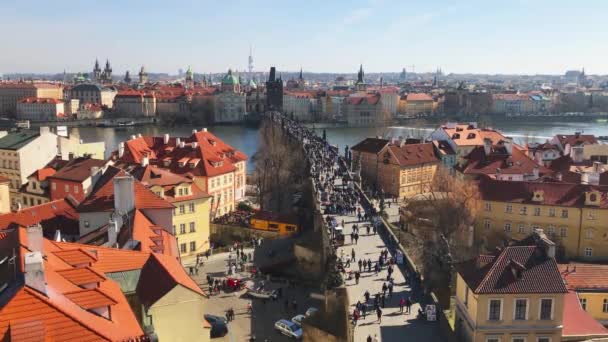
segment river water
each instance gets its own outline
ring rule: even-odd
[[[543,142],[557,134],[572,134],[577,131],[598,136],[608,136],[608,123],[572,122],[506,122],[494,127],[503,132],[504,135],[513,137],[516,143],[535,142]],[[158,136],[168,133],[174,136],[190,136],[193,128],[200,130],[202,127],[182,126],[168,127],[148,125],[134,127],[126,129],[88,127],[72,128],[72,133],[77,133],[84,142],[101,141],[106,142],[106,157],[117,148],[118,143],[129,139],[131,135],[141,134]],[[366,137],[377,136],[407,137],[422,138],[426,137],[436,128],[436,124],[421,124],[414,126],[364,127],[339,127],[325,128],[328,140],[331,144],[339,146],[341,151],[345,145],[352,146]],[[258,144],[258,129],[244,126],[210,126],[209,130],[227,143],[240,150],[251,157],[256,152]],[[253,164],[250,158],[248,162],[248,171],[253,170]],[[321,134],[322,129],[311,126]]]

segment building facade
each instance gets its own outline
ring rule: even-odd
[[[17,106],[19,101],[25,98],[44,98],[62,100],[63,98],[63,86],[60,84],[40,82],[0,82],[0,116],[12,116],[16,114]]]
[[[66,117],[66,113],[63,100],[59,100],[50,98],[23,98],[17,104],[17,111],[16,118],[21,120],[42,121],[54,121]]]

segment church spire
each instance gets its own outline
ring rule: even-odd
[[[360,69],[358,73],[358,78],[357,83],[363,83],[364,81],[363,82],[364,77],[364,73],[363,68],[361,63],[360,68]]]
[[[299,74],[299,79],[302,80],[303,80],[303,71],[302,66]]]

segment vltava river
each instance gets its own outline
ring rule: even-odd
[[[608,136],[608,123],[572,122],[536,122],[528,123],[519,121],[511,123],[503,123],[493,128],[501,131],[507,136],[512,136],[517,143],[544,141],[557,134],[572,134],[577,131],[598,136]],[[147,125],[134,127],[127,129],[82,127],[78,128],[72,128],[72,132],[80,135],[81,139],[86,142],[95,141],[104,141],[106,145],[106,157],[117,148],[118,143],[129,139],[131,135],[141,134],[158,136],[168,133],[173,136],[190,136],[193,128],[199,130],[203,127],[182,126],[168,127]],[[426,137],[437,127],[433,124],[423,124],[410,127],[406,126],[374,127],[350,127],[326,128],[327,137],[331,144],[340,146],[341,151],[345,145],[352,146],[364,138],[378,135],[396,137]],[[227,143],[242,151],[250,157],[256,152],[258,144],[258,128],[238,126],[210,126],[209,130]],[[249,172],[254,169],[250,158],[248,168]],[[322,129],[315,128],[321,135]]]

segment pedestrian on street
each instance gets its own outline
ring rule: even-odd
[[[352,245],[354,242],[354,238],[355,234],[354,231],[350,233],[351,243]]]
[[[351,261],[354,262],[356,261],[356,257],[354,256],[356,256],[354,248],[352,248],[351,253]]]
[[[388,290],[387,284],[385,283],[383,283],[382,287],[382,291],[383,295],[385,295],[387,290]]]
[[[402,297],[399,301],[399,305],[400,311],[398,312],[403,313],[404,308],[405,304],[405,299]]]
[[[354,236],[355,240],[355,244],[359,243],[358,242],[358,240],[359,236],[358,233],[355,233]]]
[[[377,226],[373,225],[373,235],[376,235],[377,231],[376,227]]]
[[[367,291],[364,293],[365,301],[366,304],[368,302],[370,298],[370,294],[369,291],[365,290]]]
[[[359,272],[355,272],[355,277],[356,283],[358,286],[359,282],[360,274]]]
[[[380,324],[383,322],[381,322],[382,316],[382,310],[378,307],[376,310],[376,312],[379,325]]]
[[[372,264],[371,259],[368,259],[367,263],[368,271],[369,272],[371,272],[371,268]]]
[[[389,282],[388,286],[389,298],[392,298],[393,290],[393,283],[391,282]]]
[[[356,326],[357,324],[357,322],[359,318],[359,310],[355,308],[353,314],[353,325]]]
[[[385,308],[385,294],[382,294],[381,297],[381,304],[382,308]]]
[[[368,335],[366,342],[373,342],[372,339],[371,335]]]
[[[368,225],[366,226],[367,234],[368,235],[370,235],[370,226]]]
[[[410,299],[408,297],[405,301],[406,310],[406,314],[410,315],[409,314],[411,313],[411,309],[412,303]]]
[[[379,275],[378,274],[380,270],[380,266],[379,263],[376,263],[375,266],[375,275]]]
[[[358,262],[359,272],[363,271],[362,270],[363,263],[361,259],[360,258]]]

